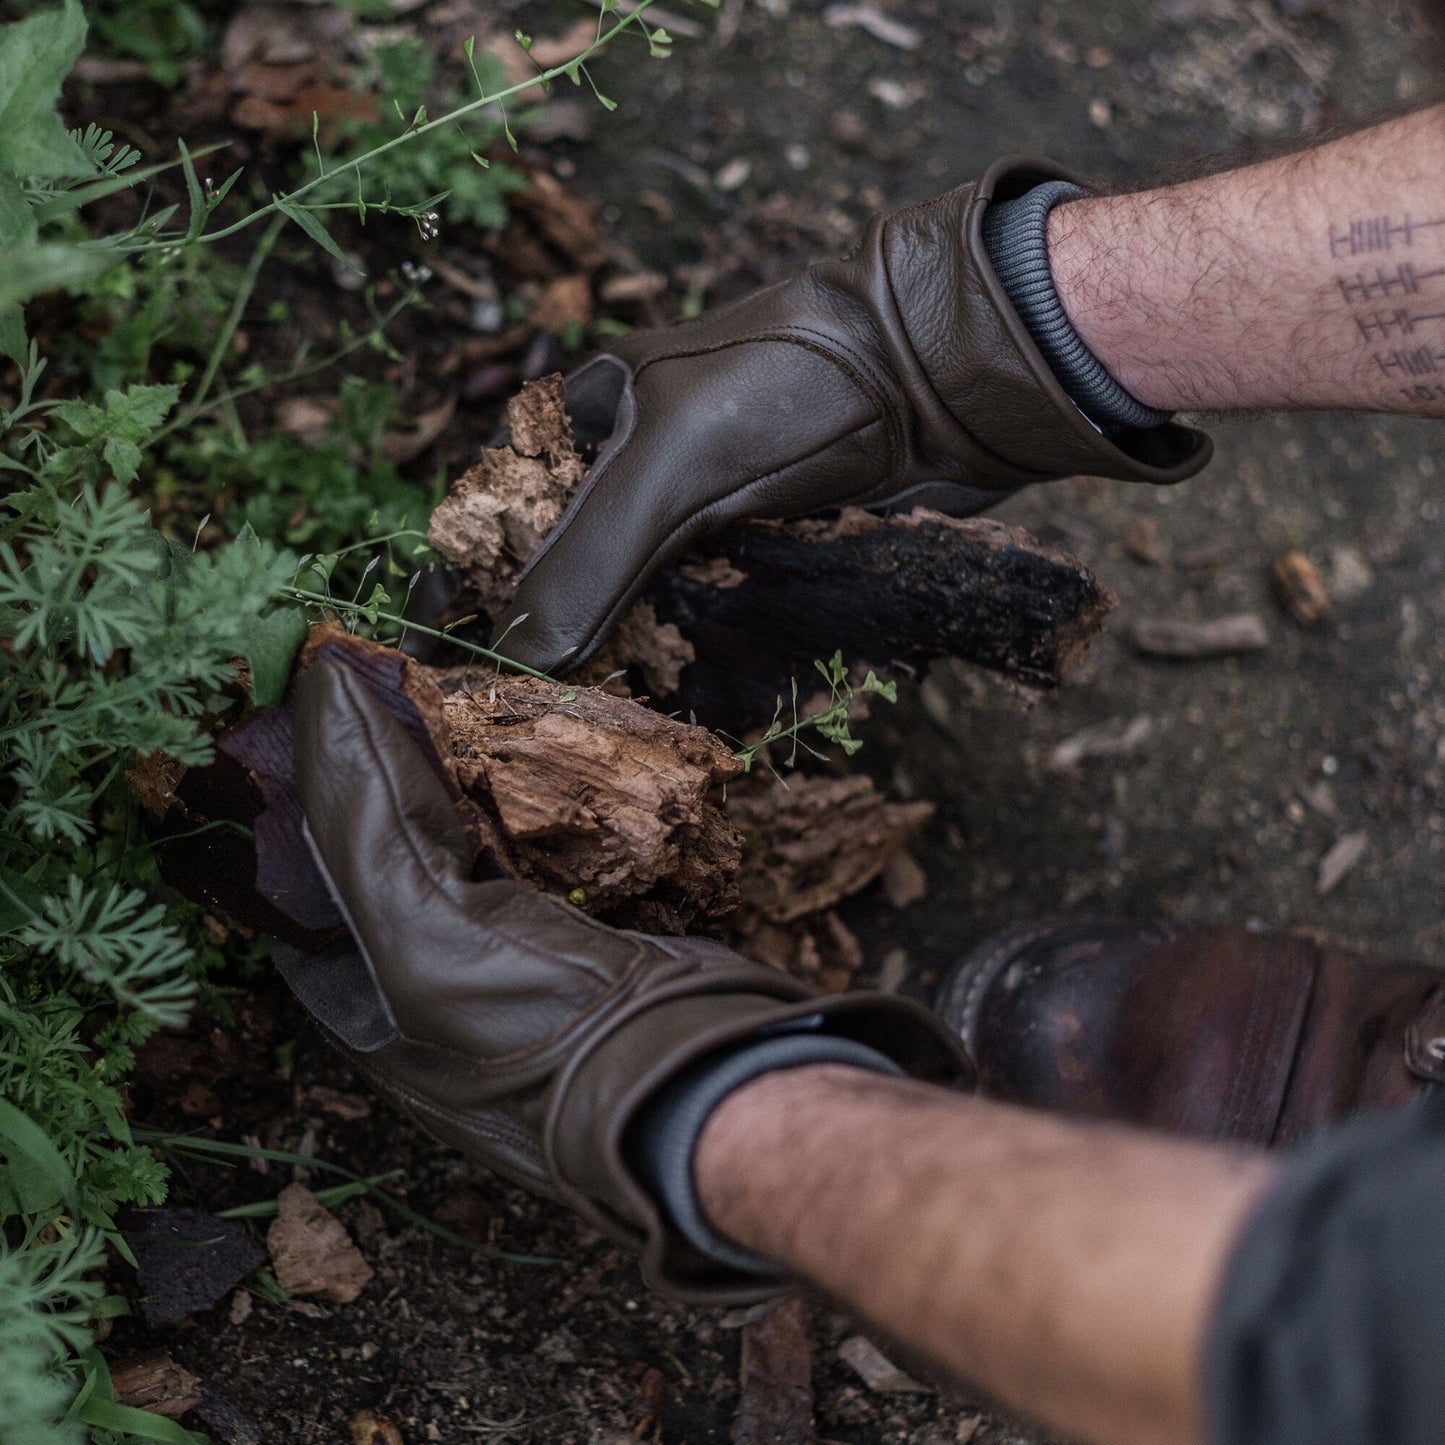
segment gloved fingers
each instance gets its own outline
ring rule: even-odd
[[[639,513],[656,486],[638,473],[647,446],[636,439],[637,407],[629,367],[611,356],[598,358],[567,380],[567,410],[580,448],[601,447],[570,506],[521,577],[516,594],[495,625],[491,644],[507,658],[544,672],[564,672],[579,664],[600,643],[608,628],[661,563],[647,553],[651,517]]]
[[[453,914],[467,892],[471,852],[450,795],[428,760],[399,723],[353,671],[325,657],[309,668],[296,683],[293,698],[294,751],[300,798],[317,861],[362,950],[372,959],[438,909]]]
[[[787,517],[817,512],[868,493],[891,464],[889,434],[877,390],[825,345],[770,335],[730,339],[725,329],[704,349],[660,356],[627,349],[640,360],[615,401],[615,427],[567,511],[523,574],[513,600],[494,631],[493,646],[505,656],[543,671],[569,668],[585,661],[660,569],[679,559],[704,536],[744,517]],[[617,370],[587,369],[596,388],[617,380]],[[626,362],[608,358],[609,366],[626,368]]]

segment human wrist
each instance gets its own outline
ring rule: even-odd
[[[695,1168],[701,1138],[713,1117],[735,1095],[758,1082],[784,1074],[832,1067],[899,1078],[904,1072],[888,1057],[854,1041],[816,1033],[793,1031],[740,1042],[698,1062],[662,1087],[643,1107],[630,1129],[625,1149],[631,1170],[662,1210],[670,1225],[701,1253],[728,1268],[764,1279],[777,1276],[779,1270],[765,1257],[766,1251],[743,1245],[712,1213],[702,1196]]]
[[[1048,366],[1070,399],[1095,425],[1151,429],[1170,421],[1170,411],[1144,405],[1122,385],[1084,340],[1063,305],[1052,270],[1048,227],[1053,212],[1063,205],[1085,199],[1089,193],[1074,183],[1058,179],[1039,183],[1013,199],[992,202],[983,216],[982,233],[988,257],[1008,298]]]

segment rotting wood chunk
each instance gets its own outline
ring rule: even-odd
[[[508,404],[506,417],[510,440],[501,447],[483,449],[477,463],[454,483],[448,495],[434,511],[429,528],[429,542],[440,554],[464,568],[485,612],[494,613],[512,596],[518,575],[557,522],[587,470],[574,445],[565,410],[563,380],[555,374],[527,384]]]
[[[438,675],[445,691],[444,716],[449,751],[463,792],[490,806],[517,873],[549,891],[571,895],[588,910],[641,927],[676,933],[700,917],[723,917],[736,907],[742,839],[708,796],[715,787],[738,775],[741,766],[725,743],[709,733],[597,691],[527,679],[500,679],[483,689],[463,686],[464,672]]]
[[[155,1351],[117,1361],[110,1366],[111,1384],[117,1403],[173,1419],[178,1419],[201,1403],[202,1391],[199,1379],[179,1365],[165,1351]]]

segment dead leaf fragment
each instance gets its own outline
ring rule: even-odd
[[[613,305],[637,304],[655,300],[666,291],[668,284],[667,276],[660,272],[648,271],[636,274],[613,277],[603,283],[599,289],[599,297],[605,304]]]
[[[125,1358],[110,1365],[111,1384],[117,1403],[171,1419],[178,1419],[201,1403],[202,1391],[199,1379],[179,1365],[163,1350]]]
[[[1359,830],[1344,835],[1337,840],[1320,861],[1317,880],[1317,894],[1322,897],[1333,891],[1344,878],[1361,860],[1368,848],[1369,836],[1367,831]]]
[[[530,318],[534,327],[551,335],[562,336],[570,329],[589,325],[593,316],[593,309],[590,285],[586,274],[577,274],[558,278],[545,287]]]
[[[163,751],[158,750],[144,755],[137,755],[131,767],[125,771],[124,778],[130,790],[150,816],[158,821],[165,818],[177,801],[174,791],[186,770],[184,764]]]
[[[269,1228],[266,1242],[279,1285],[289,1293],[295,1295],[318,1295],[340,1304],[354,1301],[374,1274],[340,1221],[326,1209],[304,1185],[295,1182],[284,1189],[278,1199],[278,1215]]]
[[[1314,563],[1302,552],[1295,550],[1281,555],[1273,565],[1273,578],[1276,592],[1281,604],[1296,621],[1306,626],[1315,625],[1330,611],[1330,596]]]
[[[354,1445],[405,1445],[404,1438],[398,1426],[388,1417],[370,1409],[362,1409],[349,1418],[347,1428]]]
[[[144,1237],[138,1247],[139,1266],[136,1277],[144,1293],[141,1304],[142,1316],[152,1325],[173,1324],[218,1302],[264,1259],[240,1224],[194,1209],[164,1208],[146,1212]]]
[[[383,455],[390,461],[398,464],[410,461],[419,456],[434,443],[450,423],[455,412],[457,398],[453,393],[435,407],[411,419],[382,437],[380,445]]]

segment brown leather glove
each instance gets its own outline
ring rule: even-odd
[[[450,796],[421,752],[355,673],[322,659],[303,674],[294,691],[296,773],[314,855],[353,933],[356,949],[330,958],[291,961],[284,970],[299,996],[361,1073],[433,1135],[523,1186],[573,1206],[590,1224],[643,1251],[643,1275],[651,1285],[683,1298],[711,1301],[754,1299],[778,1287],[705,1258],[671,1229],[624,1161],[629,1126],[644,1103],[689,1065],[736,1042],[788,1024],[867,1045],[915,1077],[951,1084],[970,1082],[971,1071],[954,1036],[928,1010],[891,996],[854,994],[823,999],[789,975],[745,960],[713,941],[646,937],[605,928],[566,904],[507,878],[471,881],[471,854]]]
[[[1166,484],[1195,474],[1211,456],[1207,437],[1177,425],[1102,433],[1066,396],[1008,300],[987,258],[980,230],[985,207],[1064,174],[1045,162],[1004,160],[977,183],[874,219],[855,252],[688,322],[626,338],[569,379],[568,406],[580,435],[607,440],[569,509],[531,563],[494,636],[508,656],[544,671],[566,668],[586,659],[659,568],[681,557],[703,535],[739,518],[798,516],[846,505],[933,506],[960,516],[980,511],[1021,485],[1079,473]]]

